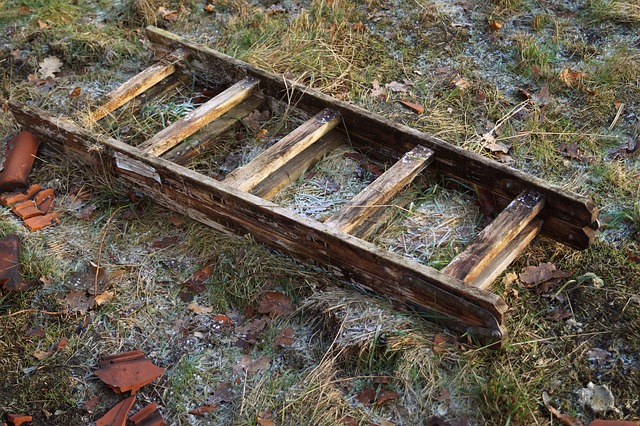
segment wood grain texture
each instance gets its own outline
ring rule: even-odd
[[[432,167],[438,174],[470,186],[477,185],[490,190],[498,201],[505,202],[499,207],[504,207],[521,192],[528,189],[535,190],[545,196],[545,208],[539,215],[544,221],[542,234],[559,242],[577,249],[584,249],[592,243],[597,229],[597,209],[594,203],[587,197],[572,193],[536,177],[455,146],[443,140],[387,119],[371,112],[325,95],[291,81],[286,81],[280,76],[275,75],[164,30],[148,26],[146,33],[153,45],[158,49],[171,50],[182,47],[193,56],[190,66],[202,73],[217,79],[239,79],[249,75],[261,79],[261,93],[279,99],[286,99],[299,108],[312,114],[321,109],[330,107],[335,109],[341,114],[353,146],[381,161],[396,160],[417,145],[422,145],[434,151],[436,157]]]
[[[90,120],[97,121],[147,90],[175,72],[176,66],[170,63],[157,63],[147,68],[133,77],[111,92],[107,94],[103,103],[90,113]]]
[[[347,233],[351,233],[354,229],[373,214],[376,210],[386,207],[385,204],[411,183],[416,176],[433,160],[433,151],[421,146],[417,146],[406,154],[390,168],[351,200],[343,206],[341,210],[329,218],[324,224],[335,227]]]
[[[469,283],[473,282],[492,261],[503,251],[538,214],[543,208],[545,201],[544,196],[534,191],[524,191],[513,200],[492,222],[479,233],[473,241],[442,270],[443,273]]]
[[[220,182],[160,158],[141,154],[139,150],[117,140],[93,133],[59,117],[54,117],[42,110],[10,102],[10,108],[17,122],[43,139],[43,152],[52,151],[61,152],[84,163],[89,167],[111,173],[121,182],[140,191],[159,203],[210,226],[242,235],[249,233],[257,240],[307,262],[318,262],[346,280],[351,280],[361,286],[392,298],[405,306],[422,313],[426,319],[440,323],[463,333],[467,332],[485,341],[495,342],[505,338],[503,323],[507,306],[499,296],[467,285],[432,268],[422,265],[264,200],[242,191],[238,191]],[[115,156],[137,162],[144,175],[117,167]]]
[[[233,171],[224,178],[224,183],[237,189],[249,192],[256,186],[298,155],[332,129],[336,127],[341,121],[340,115],[332,109],[324,109],[280,140],[247,164]]]
[[[254,90],[258,87],[258,80],[252,77],[247,77],[233,85],[221,93],[186,115],[148,140],[138,146],[139,149],[153,156],[159,156],[171,149],[199,129],[230,110],[237,105],[249,97]]]

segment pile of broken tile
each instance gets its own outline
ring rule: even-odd
[[[153,364],[142,351],[135,350],[105,357],[99,361],[100,367],[93,373],[118,394],[131,391],[130,396],[114,406],[101,418],[96,422],[96,426],[125,426],[128,414],[136,400],[136,393],[142,387],[152,382],[163,375],[164,369]],[[135,414],[128,417],[129,421],[133,422],[136,426],[162,426],[166,424],[154,401]]]

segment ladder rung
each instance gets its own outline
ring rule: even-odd
[[[247,77],[233,85],[221,93],[186,115],[145,142],[138,146],[138,148],[151,155],[157,156],[161,155],[201,128],[228,111],[249,97],[253,91],[257,88],[259,81],[253,77]]]
[[[351,200],[339,211],[328,219],[325,224],[338,228],[345,232],[349,233],[379,209],[385,207],[386,203],[406,187],[433,159],[433,151],[422,146],[417,146],[406,154],[390,168]]]
[[[147,68],[131,78],[105,96],[105,102],[90,113],[90,120],[97,121],[144,92],[164,79],[176,71],[176,66],[172,63],[161,62],[153,65]],[[178,60],[184,58],[184,55],[177,53],[171,55]]]
[[[227,184],[243,191],[249,192],[255,187],[315,142],[341,122],[341,115],[334,110],[326,108],[294,130],[247,164],[231,172],[223,181]]]
[[[177,164],[183,165],[193,158],[197,156],[217,141],[220,136],[229,131],[242,119],[260,107],[264,102],[265,98],[258,93],[252,95],[245,101],[236,106],[226,113],[202,129],[190,139],[181,143],[172,149],[163,154],[162,158],[173,162]]]
[[[500,256],[505,249],[534,219],[544,206],[544,196],[536,192],[525,190],[517,197],[485,228],[481,231],[471,243],[441,271],[446,274],[459,279],[467,283],[471,283],[482,274],[484,269],[491,265],[495,258]],[[505,262],[500,262],[499,266]]]

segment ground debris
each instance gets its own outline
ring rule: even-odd
[[[98,377],[117,393],[129,391],[134,395],[143,386],[162,376],[164,369],[156,366],[148,359],[142,351],[134,350],[135,351],[126,352],[105,357],[100,360],[100,368],[94,372]]]
[[[96,421],[96,426],[125,426],[128,414],[136,400],[136,396],[134,395],[124,400],[116,405],[112,408],[102,417]]]

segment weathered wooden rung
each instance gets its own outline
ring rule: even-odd
[[[225,183],[243,191],[248,192],[302,152],[341,122],[340,114],[330,108],[326,108],[291,132],[247,164],[233,171],[224,179]]]
[[[433,161],[433,151],[419,145],[406,154],[390,168],[351,200],[339,211],[328,219],[325,224],[339,229],[344,232],[349,233],[378,209],[386,207],[386,203],[412,182],[419,173]]]
[[[175,62],[184,59],[184,53],[177,51],[168,56],[173,59],[171,62],[163,61],[155,64],[151,66],[134,76],[105,96],[103,103],[90,112],[89,116],[90,120],[97,121],[109,114],[163,80],[175,72],[176,68]]]
[[[494,281],[511,263],[530,243],[540,232],[543,224],[543,220],[536,217],[511,241],[500,250],[493,258],[469,284],[482,289],[488,289]]]
[[[178,164],[183,165],[203,152],[216,142],[219,137],[231,130],[237,125],[240,120],[259,108],[260,108],[266,99],[258,93],[255,93],[246,100],[233,108],[229,111],[200,130],[199,133],[195,133],[191,139],[184,141],[162,155],[163,158]]]
[[[139,149],[153,156],[159,156],[171,149],[199,129],[230,110],[237,105],[249,97],[258,86],[259,82],[255,77],[247,77],[233,85],[221,93],[194,110],[190,112],[179,120],[164,129],[148,140],[138,146]]]
[[[525,190],[508,205],[488,226],[483,229],[469,245],[444,268],[442,272],[452,277],[457,278],[467,283],[471,283],[482,274],[484,269],[488,267],[522,231],[528,225],[532,222],[544,206],[544,196],[534,191]],[[495,266],[503,266],[504,262],[500,262]],[[488,274],[492,274],[489,270]]]

